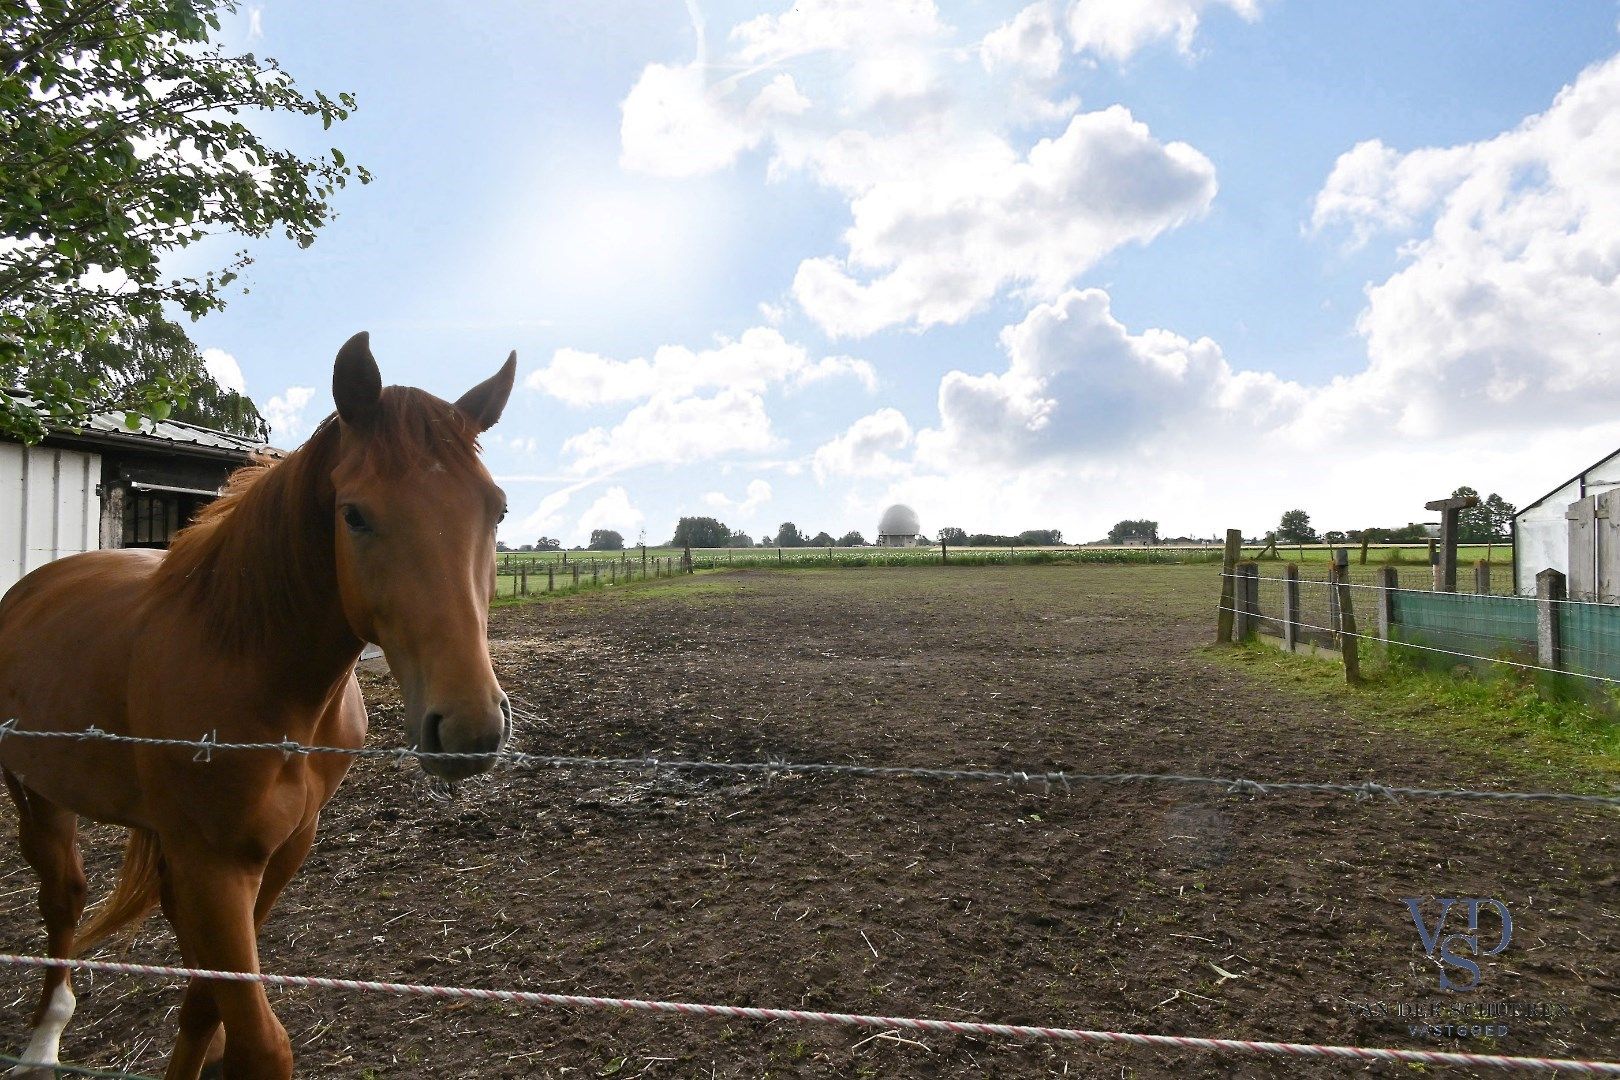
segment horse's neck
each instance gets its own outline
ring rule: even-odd
[[[324,701],[353,666],[363,645],[349,626],[342,610],[329,517],[319,491],[329,473],[328,446],[311,443],[258,479],[217,527],[204,563],[206,583],[192,591],[191,601],[199,607],[199,631],[217,638],[216,644],[232,653],[238,667],[261,676],[264,686],[312,703]]]

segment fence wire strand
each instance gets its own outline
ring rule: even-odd
[[[292,740],[252,743],[221,742],[213,734],[191,740],[122,735],[95,728],[69,732],[25,730],[12,719],[0,724],[0,742],[7,738],[62,739],[193,751],[193,761],[211,763],[214,752],[272,752],[284,755],[334,754],[371,759],[501,762],[538,768],[594,769],[647,774],[678,772],[765,776],[767,780],[786,775],[828,775],[878,779],[908,779],[999,783],[1039,787],[1047,793],[1079,784],[1171,784],[1218,787],[1231,794],[1264,795],[1282,793],[1350,794],[1359,798],[1435,798],[1559,802],[1620,807],[1620,795],[1597,795],[1550,791],[1505,791],[1387,785],[1370,780],[1358,782],[1255,780],[1246,778],[1146,772],[1082,773],[1063,771],[1007,770],[834,764],[783,761],[725,762],[650,757],[612,758],[539,754],[508,750],[487,754],[464,752],[424,752],[413,748],[333,747],[303,744]]]
[[[1620,679],[1600,675],[1554,668],[1532,663],[1470,653],[1403,640],[1387,640],[1378,636],[1359,632],[1353,634],[1330,626],[1300,622],[1293,623],[1301,629],[1321,631],[1339,636],[1365,640],[1400,649],[1412,649],[1465,659],[1593,681],[1620,686]],[[1221,607],[1220,610],[1242,615],[1243,610],[1235,607]],[[1267,616],[1259,617],[1276,622],[1281,621]]]
[[[1226,1053],[1499,1068],[1514,1071],[1556,1071],[1592,1076],[1620,1076],[1620,1063],[1436,1051],[1162,1035],[1112,1031],[711,1004],[661,1000],[617,998],[322,977],[297,976],[5,954],[0,954],[0,965],[94,971],[163,978],[196,978],[255,983],[284,988],[347,990],[446,999],[489,1001],[586,1009],[603,1009],[700,1018],[727,1018],[819,1024],[871,1029],[915,1031]]]

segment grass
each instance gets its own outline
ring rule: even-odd
[[[1328,699],[1359,718],[1387,729],[1418,733],[1520,767],[1573,790],[1611,791],[1620,778],[1620,696],[1605,685],[1500,667],[1479,670],[1462,665],[1450,667],[1363,642],[1360,654],[1364,684],[1349,688],[1338,660],[1287,654],[1265,643],[1205,650],[1207,656],[1312,698]]]

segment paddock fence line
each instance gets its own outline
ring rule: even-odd
[[[1350,581],[1342,565],[1330,568],[1327,580],[1301,577],[1297,567],[1287,566],[1281,576],[1260,574],[1258,565],[1249,561],[1223,574],[1220,632],[1241,639],[1259,637],[1276,642],[1287,651],[1340,650],[1349,663],[1357,641],[1374,641],[1389,647],[1449,656],[1469,664],[1494,664],[1610,684],[1620,684],[1620,606],[1568,597],[1563,574],[1548,569],[1537,576],[1537,596],[1525,596],[1403,588],[1395,568],[1380,568],[1376,584]]]
[[[1620,1063],[1572,1059],[1523,1057],[1453,1052],[1195,1037],[1053,1027],[625,998],[617,998],[310,976],[295,976],[0,953],[0,964],[23,967],[65,969],[169,979],[177,978],[245,982],[284,988],[358,991],[451,1000],[489,1001],[571,1008],[629,1011],[694,1018],[719,1018],[818,1024],[859,1028],[984,1036],[1225,1053],[1498,1068],[1517,1071],[1555,1071],[1591,1076],[1620,1076]]]
[[[124,735],[92,728],[65,732],[21,729],[13,718],[0,724],[0,743],[9,738],[90,742],[193,751],[193,762],[210,763],[214,752],[278,753],[284,756],[323,754],[398,761],[472,761],[566,769],[593,769],[635,773],[683,772],[765,776],[828,775],[876,779],[906,779],[997,783],[1040,787],[1047,792],[1080,784],[1174,784],[1222,788],[1228,794],[1268,795],[1277,793],[1354,795],[1358,800],[1381,797],[1393,800],[1401,798],[1555,802],[1620,807],[1620,796],[1550,791],[1485,790],[1388,785],[1369,780],[1358,782],[1255,780],[1244,778],[1139,772],[1101,773],[860,765],[779,760],[734,762],[649,757],[619,758],[539,754],[505,749],[494,753],[421,751],[414,748],[338,747],[304,744],[293,740],[247,743],[222,742],[212,735],[193,740]]]

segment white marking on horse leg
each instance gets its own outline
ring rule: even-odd
[[[54,991],[49,1004],[39,1024],[35,1027],[28,1045],[21,1055],[22,1060],[32,1065],[54,1065],[58,1063],[59,1047],[62,1034],[75,1011],[76,999],[68,983],[64,980]],[[12,1075],[28,1076],[32,1070],[20,1066],[12,1071]]]

